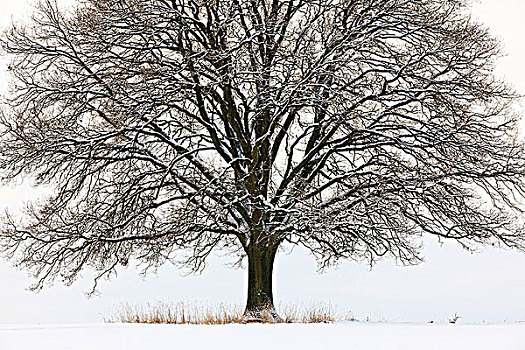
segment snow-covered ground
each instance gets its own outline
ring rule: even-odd
[[[326,350],[330,349],[425,350],[437,349],[444,350],[513,350],[525,349],[525,323],[517,324],[485,325],[439,324],[410,324],[364,323],[354,322],[352,323],[318,324],[282,324],[274,325],[256,324],[215,326],[175,325],[100,324],[66,325],[0,325],[0,350],[45,350],[50,349],[101,350],[110,349],[114,350],[185,349],[211,349],[215,350],[254,349]]]

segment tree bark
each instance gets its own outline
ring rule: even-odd
[[[248,292],[245,313],[246,320],[252,322],[277,322],[281,321],[275,310],[273,302],[272,277],[274,260],[275,260],[276,248],[253,246],[248,248]]]

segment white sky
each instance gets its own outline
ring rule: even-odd
[[[451,242],[440,247],[435,240],[428,239],[424,252],[426,262],[416,267],[400,267],[389,261],[381,262],[371,271],[364,265],[348,262],[323,274],[317,274],[315,262],[304,250],[297,248],[290,254],[280,253],[274,271],[274,295],[277,305],[319,302],[331,303],[342,315],[351,312],[359,319],[396,321],[444,321],[456,312],[462,316],[461,322],[505,322],[525,321],[525,254],[489,248],[478,254],[469,254]],[[243,304],[245,300],[246,281],[245,271],[230,269],[223,265],[228,262],[227,258],[213,257],[207,270],[201,276],[184,276],[173,266],[167,265],[156,275],[141,280],[134,268],[123,269],[117,278],[100,284],[100,295],[89,299],[83,294],[91,287],[90,272],[70,288],[56,284],[37,294],[25,290],[32,283],[24,271],[15,270],[8,262],[0,262],[0,323],[97,322],[111,315],[120,302],[144,303],[160,301]],[[520,93],[525,93],[525,50],[523,46],[525,2],[521,0],[482,0],[474,3],[473,12],[501,38],[508,54],[499,64],[498,73],[514,84]],[[0,207],[20,208],[24,200],[31,199],[35,194],[28,185],[9,188],[0,188]],[[11,17],[22,18],[27,12],[27,0],[0,0],[0,26],[8,25]],[[0,90],[5,87],[5,65],[0,65]]]

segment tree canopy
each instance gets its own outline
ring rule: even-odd
[[[13,86],[0,115],[0,164],[5,181],[28,177],[55,190],[48,200],[30,205],[23,217],[5,216],[0,236],[2,251],[38,276],[36,288],[58,276],[70,284],[87,265],[99,271],[98,277],[110,276],[118,266],[134,262],[153,269],[170,260],[200,271],[212,250],[223,249],[249,261],[248,312],[272,304],[272,268],[277,249],[287,244],[306,246],[323,268],[344,259],[373,262],[382,257],[392,257],[404,264],[418,263],[423,234],[460,242],[466,249],[480,243],[525,249],[521,211],[524,192],[524,150],[517,133],[518,116],[512,108],[516,96],[513,89],[493,75],[495,60],[502,54],[498,40],[468,15],[464,0],[83,0],[72,10],[62,12],[53,0],[42,0],[29,25],[15,24],[1,37],[2,48],[9,55]]]

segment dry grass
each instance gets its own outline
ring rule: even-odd
[[[237,323],[245,323],[253,320],[243,315],[244,309],[239,306],[234,306],[226,304],[220,304],[217,306],[203,306],[189,305],[181,302],[172,304],[163,303],[139,305],[126,303],[122,304],[114,315],[105,321],[108,322],[137,323],[162,324],[204,324],[209,325]],[[320,303],[303,306],[287,306],[278,308],[278,312],[282,320],[276,320],[274,316],[276,314],[270,310],[261,314],[257,321],[267,323],[277,323],[281,322],[290,323],[311,323],[332,322],[336,320],[332,306]]]
[[[281,316],[284,322],[289,323],[314,323],[333,322],[337,320],[334,314],[334,311],[330,304],[327,305],[322,303],[314,303],[308,305],[299,307],[295,305],[289,306],[285,306],[282,310],[282,315]]]
[[[171,304],[163,303],[140,305],[135,305],[126,303],[121,305],[116,314],[106,322],[138,323],[163,324],[218,324],[241,323],[243,318],[243,309],[222,304],[217,307],[207,307],[189,306],[181,302],[182,303]]]

